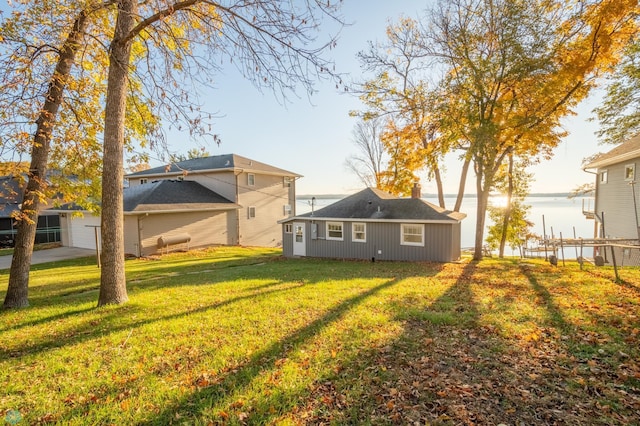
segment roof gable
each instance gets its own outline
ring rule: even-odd
[[[239,208],[237,204],[193,181],[167,180],[160,180],[155,182],[124,188],[124,211],[131,213],[188,210],[222,210]]]
[[[383,220],[409,220],[432,221],[460,221],[467,216],[463,213],[449,211],[418,198],[399,198],[375,188],[367,188],[361,191],[314,212],[305,214],[299,217],[358,219]]]
[[[585,169],[590,169],[603,167],[622,162],[627,161],[631,159],[640,157],[640,135],[637,135],[607,152],[598,156],[592,161],[583,168]]]
[[[159,176],[170,174],[174,175],[204,172],[210,172],[230,170],[244,170],[250,172],[260,172],[285,176],[291,176],[298,177],[301,175],[263,163],[234,154],[221,155],[185,160],[165,166],[161,166],[133,173],[126,176],[128,178]]]

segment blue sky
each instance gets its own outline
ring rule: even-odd
[[[355,151],[352,141],[352,131],[355,121],[347,112],[362,107],[357,98],[336,89],[334,84],[317,84],[318,92],[309,99],[303,92],[298,99],[293,95],[289,104],[281,105],[270,92],[261,93],[231,68],[217,78],[216,86],[205,90],[208,110],[219,111],[221,117],[215,121],[215,131],[223,139],[220,146],[208,146],[207,150],[212,154],[235,153],[304,175],[297,183],[297,193],[314,195],[356,192],[362,185],[344,165],[346,158]],[[356,53],[367,48],[367,41],[384,40],[387,22],[403,15],[415,17],[429,3],[406,0],[381,0],[365,1],[346,0],[342,10],[347,22],[354,23],[342,31],[337,48],[330,52],[338,71],[348,73],[354,81],[362,76]],[[565,127],[571,133],[556,150],[554,158],[532,168],[535,178],[531,186],[532,192],[568,192],[578,185],[593,180],[592,176],[580,169],[582,158],[610,148],[598,146],[594,133],[597,129],[597,123],[587,121],[597,99],[589,99],[579,109],[579,115],[565,119]],[[445,190],[453,193],[457,191],[459,163],[454,157],[446,163]],[[174,150],[184,152],[198,144],[188,141],[188,136],[173,135],[170,146]],[[423,192],[435,192],[435,185],[422,179]],[[474,176],[470,173],[466,192],[475,192]]]
[[[270,91],[261,93],[234,68],[230,67],[217,76],[214,87],[202,88],[201,97],[207,100],[204,109],[219,112],[213,131],[221,137],[221,146],[190,140],[188,134],[170,133],[170,149],[175,152],[185,153],[191,148],[203,146],[213,155],[235,153],[304,175],[297,183],[297,193],[310,195],[351,193],[362,189],[362,184],[345,166],[345,159],[356,150],[352,142],[352,131],[356,120],[348,115],[349,111],[361,108],[361,104],[355,96],[336,89],[334,83],[317,83],[317,92],[310,99],[302,89],[298,96],[292,95],[289,103],[282,105]],[[328,52],[328,56],[335,61],[337,71],[347,74],[346,81],[363,79],[356,53],[367,48],[367,41],[384,41],[387,22],[396,20],[403,15],[417,18],[432,0],[344,0],[342,11],[346,22],[353,23],[343,29],[336,48]],[[565,120],[565,126],[570,134],[555,151],[554,158],[530,169],[536,176],[530,187],[532,192],[566,192],[583,183],[592,181],[593,177],[581,170],[581,161],[585,157],[611,148],[598,146],[594,133],[597,129],[597,123],[588,121],[593,107],[599,99],[595,95],[579,108],[578,115]],[[459,162],[453,157],[447,160],[444,176],[445,192],[456,193],[458,184]],[[435,193],[435,185],[423,177],[421,183],[424,192]],[[468,194],[475,192],[474,176],[471,172],[466,186]],[[6,9],[5,1],[0,0],[0,9]],[[160,165],[159,161],[152,161],[151,166]]]

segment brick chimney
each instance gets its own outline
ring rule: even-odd
[[[419,183],[420,182],[415,182],[411,192],[411,198],[417,198],[417,199],[421,198],[421,187]]]

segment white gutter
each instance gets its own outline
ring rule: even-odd
[[[156,214],[179,213],[197,212],[218,211],[225,211],[239,209],[242,207],[236,205],[235,207],[223,208],[216,208],[194,209],[181,209],[159,210],[142,210],[138,211],[124,212],[124,215],[133,216],[139,215]]]
[[[640,150],[637,150],[622,154],[617,156],[610,158],[602,160],[596,160],[586,166],[583,170],[590,169],[595,169],[606,166],[619,163],[626,161],[631,160],[640,156]]]
[[[195,170],[189,170],[170,172],[134,175],[125,175],[124,177],[128,179],[133,179],[161,177],[176,176],[176,177],[188,175],[195,174],[222,173],[223,172],[244,172],[267,175],[278,176],[292,176],[295,178],[299,178],[304,176],[294,173],[285,171],[283,172],[267,171],[256,169],[233,167],[231,168],[201,169]]]
[[[410,223],[433,224],[442,224],[459,223],[462,221],[457,219],[441,220],[431,220],[409,219],[382,219],[360,218],[342,218],[320,217],[312,217],[305,216],[301,217],[294,217],[283,219],[276,223],[281,224],[291,221],[324,221],[347,222],[385,223]]]

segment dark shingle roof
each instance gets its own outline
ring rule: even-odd
[[[125,188],[124,193],[124,211],[134,213],[166,211],[203,210],[223,210],[239,208],[237,204],[193,181],[167,180],[161,180]]]
[[[22,202],[23,198],[24,186],[17,178],[10,176],[2,176],[0,179],[0,217],[9,217],[15,211],[21,210],[19,206]]]
[[[592,169],[607,166],[638,157],[640,157],[640,134],[619,145],[606,153],[600,155],[584,167],[586,169]]]
[[[141,171],[127,175],[127,177],[138,177],[159,176],[169,174],[180,174],[192,172],[199,172],[221,170],[235,170],[239,169],[256,172],[264,172],[264,173],[298,177],[298,174],[291,172],[234,154],[227,154],[200,158],[191,159],[165,166],[161,166]]]
[[[22,180],[18,177],[14,176],[0,176],[0,217],[4,218],[9,217],[15,212],[20,211],[26,185],[26,180]],[[46,211],[47,204],[42,202],[41,202],[39,206],[39,215],[46,215],[50,213]]]
[[[312,217],[310,212],[298,217],[358,219],[383,220],[408,220],[431,221],[459,221],[465,218],[467,214],[456,212],[448,211],[421,199],[405,198],[398,198],[386,192],[373,188],[368,188],[314,212]]]

